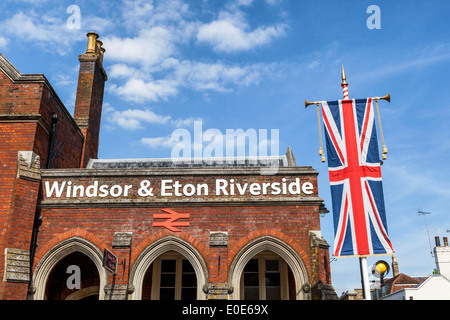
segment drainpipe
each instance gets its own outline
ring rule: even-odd
[[[42,223],[42,218],[36,209],[36,211],[33,226],[31,241],[30,246],[30,274],[29,279],[30,277],[28,292],[30,295],[34,294],[33,281],[32,274],[33,276],[33,265],[35,253],[37,246],[38,246],[37,241],[37,237],[40,227]],[[53,112],[51,122],[51,132],[49,138],[49,144],[50,146],[48,155],[47,168],[48,170],[51,166],[51,164],[53,153],[54,145],[56,134],[56,125],[58,121],[57,115]]]
[[[50,147],[49,150],[47,165],[47,169],[50,169],[53,156],[53,152],[55,139],[56,135],[56,125],[58,121],[58,118],[56,114],[54,113],[53,112],[52,117],[51,124],[52,132],[50,133],[49,142]]]

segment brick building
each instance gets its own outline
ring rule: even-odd
[[[317,172],[311,167],[297,166],[289,149],[286,156],[242,162],[184,162],[167,159],[117,160],[98,160],[99,134],[104,87],[108,77],[103,67],[104,50],[97,34],[89,33],[86,53],[79,56],[80,68],[74,115],[70,115],[44,75],[21,73],[0,53],[0,276],[0,299],[198,299],[323,299],[336,298],[331,282],[328,245],[321,235],[319,214],[324,206],[317,190]],[[116,270],[112,272],[104,264],[104,253],[111,253]],[[264,168],[273,163],[278,167],[275,174],[263,174]]]

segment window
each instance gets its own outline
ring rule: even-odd
[[[244,269],[241,281],[241,297],[245,300],[277,300],[288,299],[288,295],[287,266],[285,262],[277,256],[269,253],[263,253],[256,256],[247,263]]]
[[[161,256],[153,262],[153,274],[152,299],[159,300],[196,300],[197,296],[197,279],[195,271],[190,262],[181,255],[174,253],[169,253]]]

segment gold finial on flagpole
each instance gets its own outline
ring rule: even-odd
[[[347,85],[349,84],[346,81],[346,76],[343,64],[342,66],[341,76],[342,78],[342,84],[341,84],[342,86]]]
[[[348,90],[348,84],[346,80],[346,76],[344,68],[343,64],[341,74],[342,81],[341,85],[343,89],[344,100],[345,99],[349,99]]]

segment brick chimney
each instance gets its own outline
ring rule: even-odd
[[[103,67],[103,55],[106,50],[102,47],[102,43],[98,38],[98,34],[90,31],[87,35],[88,39],[87,48],[85,53],[79,56],[80,66],[77,91],[74,114],[74,118],[84,136],[84,142],[80,166],[81,168],[85,168],[90,158],[97,160],[99,143],[99,135],[105,82],[107,81],[107,75]]]

